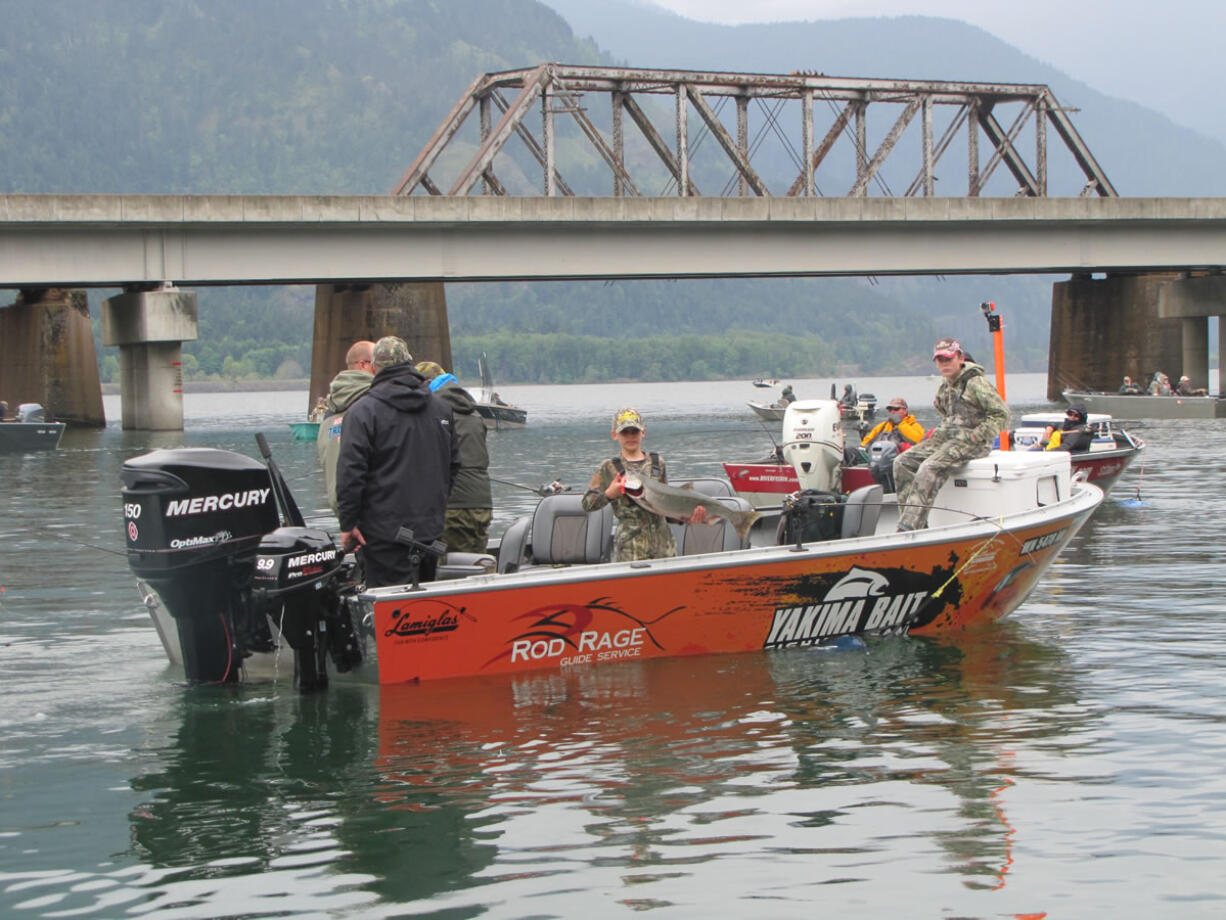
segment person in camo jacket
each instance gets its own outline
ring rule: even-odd
[[[894,463],[894,472],[900,516],[898,531],[910,531],[925,528],[936,494],[952,472],[969,460],[987,456],[995,440],[1010,424],[1009,410],[980,365],[968,360],[961,344],[953,338],[943,338],[934,345],[933,358],[943,379],[934,400],[934,406],[941,417],[941,422],[926,439],[897,457]]]
[[[454,414],[455,428],[459,443],[461,469],[456,474],[448,497],[443,538],[450,552],[485,553],[492,519],[492,489],[488,472],[489,458],[485,424],[470,394],[458,382],[457,378],[435,361],[421,361],[415,368],[429,383],[430,390],[450,406]]]

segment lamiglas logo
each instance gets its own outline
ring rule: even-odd
[[[432,600],[414,603],[410,606],[394,609],[391,614],[391,625],[384,631],[384,636],[407,637],[425,639],[435,635],[453,632],[458,629],[461,616],[466,616],[464,608],[444,602]]]
[[[914,615],[929,596],[931,588],[913,589],[915,585],[897,586],[884,573],[855,568],[843,576],[815,603],[776,609],[764,649],[814,645],[824,639],[847,634],[890,631],[910,625]]]

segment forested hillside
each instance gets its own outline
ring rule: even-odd
[[[534,0],[58,0],[43,3],[0,0],[0,162],[0,190],[13,192],[350,194],[387,192],[476,74],[554,61],[786,71],[803,67],[862,75],[999,77],[991,68],[1039,83],[1060,76],[962,24],[927,19],[901,29],[894,20],[861,20],[806,34],[792,25],[710,28],[613,2],[594,7],[558,0],[570,15],[586,9],[593,39],[577,39],[561,15]],[[653,282],[456,284],[447,288],[457,371],[471,377],[478,352],[486,350],[501,381],[595,380],[616,376],[669,379],[766,373],[788,375],[921,368],[928,341],[951,330],[985,352],[987,338],[976,304],[995,299],[1009,317],[1011,367],[1036,370],[1046,359],[1050,279],[796,279]],[[207,288],[200,292],[200,340],[185,347],[188,373],[237,376],[305,373],[310,358],[312,288]],[[1062,101],[1107,108],[1105,114],[1077,113],[1078,124],[1104,125],[1090,142],[1123,193],[1166,193],[1132,188],[1120,176],[1169,174],[1190,183],[1222,149],[1143,112],[1146,130],[1138,137],[1130,125],[1109,133],[1111,119],[1138,114],[1087,90]],[[604,164],[563,146],[558,152],[569,182],[584,193],[608,194]],[[902,73],[879,62],[919,68],[916,54],[941,63],[944,72]],[[627,368],[625,342],[631,338],[644,359]],[[102,349],[104,376],[116,369],[114,351]],[[107,292],[91,292],[94,315]]]

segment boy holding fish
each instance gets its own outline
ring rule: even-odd
[[[676,556],[676,544],[665,517],[634,500],[634,492],[643,493],[643,481],[650,480],[667,483],[665,460],[657,453],[645,453],[642,448],[645,426],[641,416],[634,408],[622,408],[614,415],[611,436],[620,446],[619,456],[604,460],[593,476],[581,503],[585,511],[595,511],[611,503],[617,522],[612,561],[632,561]],[[707,520],[707,510],[704,504],[696,504],[684,518],[692,523],[701,523]]]

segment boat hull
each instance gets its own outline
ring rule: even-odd
[[[782,421],[786,412],[786,407],[779,407],[755,401],[749,401],[747,404],[754,412],[759,417],[768,421]]]
[[[788,464],[726,462],[721,465],[736,494],[750,502],[755,507],[778,507],[786,496],[798,491],[800,487],[795,470]],[[1123,443],[1116,449],[1070,454],[1072,471],[1109,493],[1120,477],[1144,448],[1144,442],[1134,438],[1135,445]],[[867,466],[844,467],[842,474],[842,490],[845,494],[875,481]]]
[[[57,448],[65,428],[65,422],[0,422],[0,453],[14,453],[43,450],[53,450]]]
[[[432,583],[414,591],[405,588],[377,589],[363,596],[372,603],[380,683],[389,684],[471,675],[569,669],[627,660],[813,646],[846,635],[950,632],[1001,619],[1021,603],[1042,573],[1102,500],[1102,490],[1082,483],[1059,507],[1015,515],[1002,524],[985,520],[905,534],[896,534],[642,562],[556,568]]]
[[[506,406],[483,403],[476,403],[476,409],[482,418],[487,429],[522,428],[526,423],[527,411],[513,406]]]
[[[1205,419],[1226,417],[1226,399],[1218,397],[1199,397],[1130,395],[1070,390],[1065,390],[1062,395],[1068,403],[1084,405],[1088,412],[1108,414],[1116,418],[1140,419]]]

